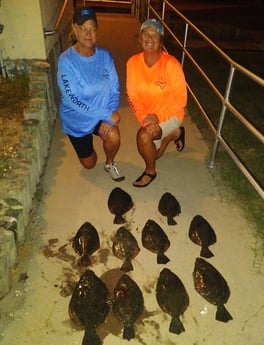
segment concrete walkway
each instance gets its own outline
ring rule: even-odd
[[[187,135],[185,151],[177,153],[173,144],[157,164],[157,178],[148,188],[136,189],[131,184],[144,168],[143,162],[136,150],[135,137],[138,126],[126,102],[125,93],[125,63],[128,57],[137,51],[138,22],[131,15],[101,14],[98,16],[100,28],[99,43],[112,51],[120,75],[122,91],[120,111],[122,115],[121,127],[122,143],[117,160],[126,177],[125,181],[117,184],[103,171],[104,157],[99,140],[94,142],[98,155],[98,164],[91,172],[82,169],[65,135],[61,132],[60,123],[56,123],[52,145],[41,187],[43,197],[39,207],[34,211],[29,229],[29,239],[20,251],[21,260],[14,273],[15,284],[12,291],[1,303],[0,345],[52,345],[56,344],[71,345],[81,345],[84,332],[69,322],[68,307],[73,286],[79,279],[78,257],[72,249],[71,240],[83,223],[88,221],[94,225],[100,235],[100,248],[92,257],[92,270],[102,278],[111,293],[120,275],[121,261],[112,254],[112,238],[119,226],[113,224],[113,216],[109,211],[107,205],[108,196],[114,187],[119,186],[131,195],[135,206],[126,216],[127,226],[137,239],[141,250],[133,261],[134,271],[129,273],[141,289],[145,303],[144,313],[135,325],[136,338],[131,340],[128,344],[197,345],[234,345],[262,345],[264,337],[263,323],[264,315],[263,290],[264,278],[256,264],[256,248],[252,227],[245,220],[237,207],[224,201],[207,168],[208,149],[190,116],[186,116],[185,125]],[[166,266],[180,277],[190,297],[190,304],[183,317],[185,332],[179,335],[168,332],[171,317],[160,310],[156,302],[155,291],[157,279],[164,265],[157,265],[155,255],[142,247],[141,232],[148,218],[158,222],[170,238],[171,245],[166,254],[171,260]],[[234,319],[226,324],[215,320],[216,307],[206,301],[195,291],[192,278],[195,259],[199,256],[200,248],[188,239],[188,231],[191,220],[197,214],[202,215],[213,227],[217,236],[217,243],[210,248],[215,256],[208,260],[225,278],[231,290],[231,295],[225,306]],[[156,209],[160,198],[166,190],[176,196],[183,212],[176,218],[178,225],[168,226],[165,218]],[[122,338],[122,326],[110,311],[106,323],[98,328],[98,334],[105,345],[117,345],[127,343]]]

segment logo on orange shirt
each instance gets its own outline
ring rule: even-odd
[[[155,82],[156,85],[160,87],[161,91],[162,90],[166,87],[167,82],[165,81],[167,80],[162,77],[158,77],[160,78]]]

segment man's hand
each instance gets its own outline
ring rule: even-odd
[[[106,139],[108,135],[111,131],[113,127],[112,125],[106,122],[102,121],[99,129],[98,133],[101,138]],[[113,126],[118,126],[118,125],[120,121],[120,114],[117,112],[112,112],[112,117],[111,115],[110,121],[115,125]]]
[[[102,139],[106,139],[108,135],[111,131],[113,127],[113,126],[106,122],[102,122],[99,129],[98,133],[99,135]]]
[[[143,127],[149,126],[149,125],[153,124],[157,124],[159,123],[158,118],[155,114],[148,114],[144,119],[143,123]]]
[[[143,127],[146,131],[147,133],[151,135],[152,139],[155,140],[160,139],[162,133],[159,124],[157,116],[154,114],[149,114],[145,117]]]
[[[151,124],[149,125],[144,128],[148,134],[150,134],[153,140],[156,140],[161,138],[161,133],[162,135],[161,129],[159,125],[160,124]]]

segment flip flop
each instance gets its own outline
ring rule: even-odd
[[[173,141],[175,142],[177,151],[179,151],[179,152],[183,150],[185,145],[185,129],[182,125],[180,128],[181,132],[179,137],[177,137],[179,138]],[[182,142],[182,146],[179,150],[179,144],[180,140]]]
[[[136,179],[135,183],[136,182],[141,181],[144,176],[146,176],[150,177],[150,181],[147,183],[143,185],[135,185],[133,182],[133,186],[136,187],[145,187],[147,186],[156,178],[157,174],[155,173],[156,174],[151,174],[145,171]]]

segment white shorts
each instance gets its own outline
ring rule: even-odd
[[[160,127],[162,132],[161,138],[153,141],[157,149],[159,149],[161,144],[161,141],[166,137],[172,133],[181,126],[182,122],[182,121],[175,117],[171,117],[170,119],[164,122],[160,123],[159,124]]]

